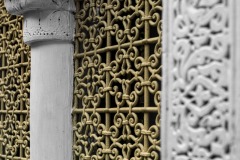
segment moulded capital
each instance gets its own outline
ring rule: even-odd
[[[31,44],[32,42],[52,40],[58,40],[73,41],[74,37],[74,30],[75,22],[74,17],[75,7],[74,0],[5,0],[5,4],[6,8],[10,14],[19,15],[24,15],[23,38],[25,43]]]

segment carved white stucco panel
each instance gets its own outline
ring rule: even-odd
[[[234,97],[232,83],[233,85],[234,73],[233,67],[234,61],[233,56],[240,53],[234,53],[234,28],[233,30],[235,8],[233,0],[164,0],[164,19],[163,66],[163,88],[162,117],[163,121],[162,138],[162,159],[169,160],[233,160],[233,147],[236,133],[234,120],[235,118],[236,106],[233,102]]]

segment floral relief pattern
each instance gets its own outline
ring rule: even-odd
[[[161,0],[76,0],[77,11],[75,16],[76,22],[75,52],[74,57],[75,64],[73,118],[73,126],[74,142],[73,147],[74,159],[97,160],[160,160],[160,102],[161,80],[161,13],[162,11]]]
[[[230,0],[171,0],[172,9],[170,16],[170,23],[172,23],[172,32],[169,33],[170,41],[170,46],[173,46],[168,56],[170,58],[169,63],[171,74],[169,71],[170,79],[169,92],[171,92],[169,100],[169,115],[170,127],[168,131],[171,136],[168,136],[170,149],[169,159],[174,160],[230,160],[232,137],[233,126],[231,120],[233,115],[233,111],[230,106],[230,86],[231,68],[230,61],[232,57],[231,50],[231,40],[230,38],[231,24],[229,16],[230,14]]]
[[[23,18],[20,16],[13,16],[8,14],[4,6],[4,1],[0,0],[0,159],[11,160],[13,159],[18,160],[25,160],[29,159],[30,153],[30,146],[29,141],[30,137],[29,128],[29,113],[30,81],[30,47],[24,44],[22,38],[22,24]]]

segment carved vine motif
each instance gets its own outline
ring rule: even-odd
[[[9,12],[15,15],[21,15],[29,11],[35,11],[40,9],[49,10],[54,10],[58,11],[63,10],[73,12],[75,11],[74,0],[5,0],[6,3],[5,4],[6,7]]]
[[[0,0],[0,159],[4,159],[8,160],[13,159],[20,159],[22,160],[29,159],[30,153],[29,138],[30,140],[29,129],[29,112],[30,80],[30,48],[23,43],[22,36],[22,24],[23,18],[19,16],[12,16],[7,13],[4,5],[3,0]]]
[[[160,103],[161,59],[161,0],[141,0],[137,1],[129,0],[76,0],[77,12],[75,16],[77,21],[74,59],[75,61],[75,74],[73,118],[74,128],[74,159],[103,160],[134,160],[151,159],[159,160],[160,156]]]
[[[172,134],[170,143],[171,147],[169,160],[189,160],[193,159],[204,160],[229,160],[231,151],[232,125],[231,121],[232,113],[229,97],[230,91],[230,81],[231,73],[230,69],[231,49],[229,11],[230,11],[229,0],[171,0],[173,7],[171,21],[173,23],[171,36],[173,48],[171,58],[172,67],[169,72],[172,80],[170,91],[170,121],[171,125],[169,133]]]

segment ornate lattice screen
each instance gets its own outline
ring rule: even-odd
[[[29,149],[29,106],[30,84],[30,48],[23,43],[22,36],[22,17],[15,16],[9,15],[4,7],[4,0],[0,0],[0,159],[13,160],[22,160],[29,159],[30,152]]]
[[[74,56],[75,66],[73,119],[74,131],[74,159],[97,160],[139,160],[160,159],[160,113],[161,67],[161,0],[76,0],[77,11],[76,16],[76,29],[75,52]]]

